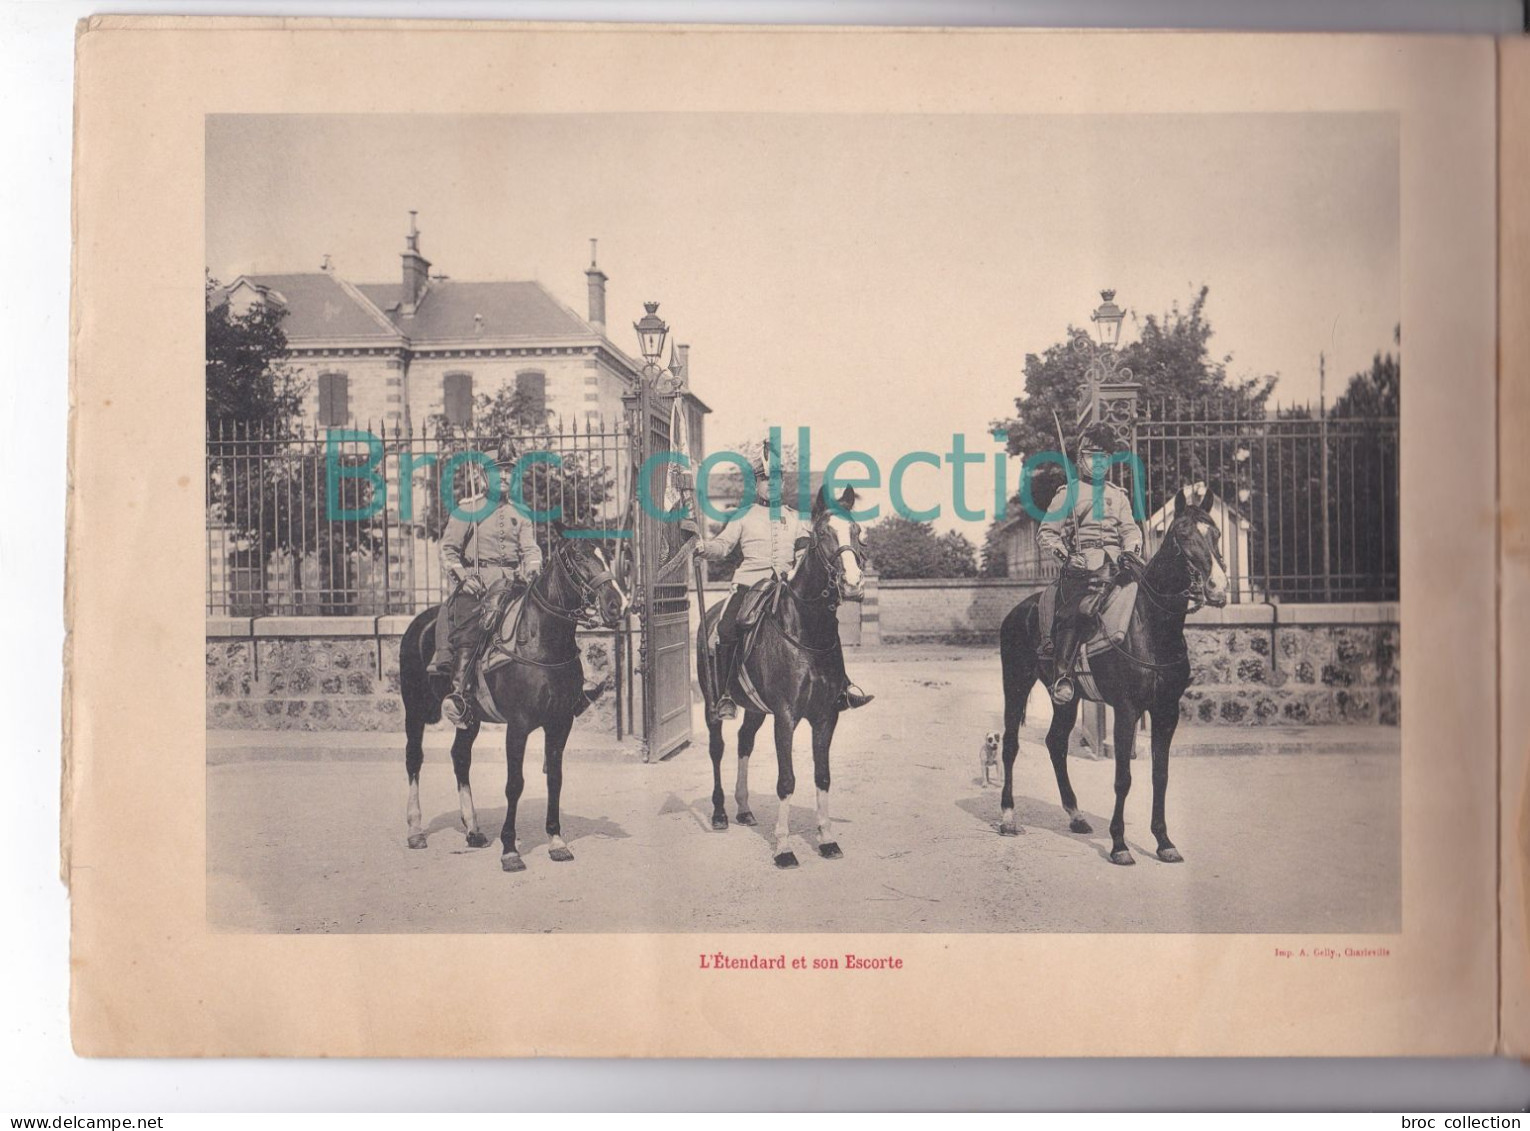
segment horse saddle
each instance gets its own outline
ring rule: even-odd
[[[1138,584],[1134,581],[1113,585],[1102,593],[1086,596],[1079,613],[1094,618],[1094,627],[1080,650],[1083,655],[1093,655],[1119,645],[1125,638],[1136,601]],[[1040,628],[1046,654],[1050,653],[1053,629],[1058,600],[1059,584],[1053,581],[1042,593],[1039,610]]]
[[[780,599],[783,583],[776,579],[766,578],[756,583],[746,591],[742,597],[736,623],[737,640],[744,641],[752,635],[752,631],[761,621],[767,612],[774,611]],[[712,624],[708,642],[711,649],[715,651],[719,643],[719,634],[722,617],[721,611]]]

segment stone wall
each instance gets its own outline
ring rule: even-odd
[[[1193,682],[1183,698],[1187,721],[1222,724],[1261,724],[1398,723],[1400,714],[1400,632],[1396,604],[1283,605],[1247,604],[1200,610],[1189,618],[1186,635],[1193,666]],[[882,643],[942,642],[996,645],[999,624],[1015,604],[1037,591],[1041,584],[1000,579],[957,579],[880,581],[873,587]]]
[[[209,618],[207,629],[207,723],[210,729],[244,729],[402,731],[403,719],[398,676],[400,640],[412,617],[399,616],[376,617],[305,617]],[[599,680],[612,671],[614,635],[607,632],[588,632],[578,637],[586,673]],[[616,734],[616,697],[613,690],[596,703],[579,722],[583,732]]]

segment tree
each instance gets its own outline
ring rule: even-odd
[[[866,528],[865,540],[868,557],[880,576],[887,579],[910,578],[956,578],[977,576],[976,549],[967,538],[955,531],[937,536],[931,523],[914,521],[902,516],[890,515]]]
[[[206,416],[209,437],[234,427],[276,438],[287,438],[300,414],[307,386],[286,362],[287,340],[282,325],[287,310],[277,305],[258,301],[243,315],[234,315],[221,285],[208,273],[205,277],[206,336]]]
[[[1400,412],[1400,359],[1389,352],[1382,354],[1379,350],[1374,357],[1370,370],[1354,374],[1350,379],[1344,393],[1336,401],[1330,414],[1335,419],[1355,418],[1372,419],[1396,418]],[[1394,341],[1399,336],[1394,330]]]
[[[1233,355],[1214,356],[1209,346],[1214,332],[1205,312],[1210,288],[1202,285],[1186,309],[1175,302],[1166,313],[1142,317],[1135,340],[1119,347],[1120,360],[1140,386],[1139,418],[1188,419],[1188,415],[1245,420],[1260,418],[1277,381],[1270,375],[1234,378],[1229,372]],[[1088,356],[1072,344],[1079,330],[1070,326],[1065,339],[1025,358],[1023,392],[1015,401],[1016,415],[993,422],[993,429],[1007,432],[1009,454],[1027,457],[1056,450],[1064,442],[1071,458]],[[1190,429],[1166,430],[1151,442],[1151,451],[1139,452],[1148,473],[1143,495],[1147,513],[1152,514],[1184,482],[1217,480],[1206,460],[1221,456],[1221,448],[1193,440]],[[1064,479],[1058,463],[1037,464],[1029,484],[1032,505],[1045,509]],[[995,522],[985,538],[984,569],[999,577],[1006,567]],[[1007,502],[1010,517],[1023,512],[1022,494],[1018,492]],[[1118,466],[1112,477],[1130,489],[1128,469]]]
[[[440,469],[453,455],[474,450],[492,459],[501,441],[512,440],[524,454],[539,451],[557,452],[560,463],[525,462],[520,489],[525,507],[534,512],[557,510],[560,521],[571,528],[606,519],[605,504],[615,495],[615,478],[609,452],[576,424],[553,430],[540,397],[527,396],[520,388],[506,385],[493,394],[476,394],[471,424],[467,430],[452,427],[443,414],[432,415],[426,426],[439,445],[439,460],[424,477],[429,490],[417,536],[438,540],[449,516],[441,500]],[[478,461],[462,461],[455,470],[451,496],[457,501],[484,492],[487,473]],[[550,550],[550,523],[536,522],[536,532],[545,552]],[[514,484],[507,477],[498,484],[501,497],[508,497]]]
[[[1166,314],[1144,316],[1137,339],[1120,348],[1121,364],[1131,368],[1146,403],[1169,398],[1182,400],[1214,397],[1225,410],[1246,417],[1261,413],[1277,379],[1272,375],[1233,379],[1228,372],[1231,354],[1215,359],[1208,348],[1214,330],[1204,314],[1209,288],[1203,285],[1185,311],[1176,302]],[[1016,416],[994,422],[993,429],[1007,431],[1010,454],[1029,455],[1057,450],[1059,441],[1057,421],[1061,421],[1063,433],[1071,448],[1087,359],[1072,343],[1077,330],[1070,326],[1067,337],[1038,353],[1026,354],[1024,393],[1015,400]]]
[[[1008,522],[1008,517],[1003,521],[994,521],[988,526],[980,553],[980,567],[979,576],[987,578],[1002,578],[1008,576],[1008,553],[1001,536],[1004,525]],[[1010,502],[1010,514],[1019,506],[1018,499]]]
[[[234,314],[222,286],[208,273],[205,277],[206,422],[208,431],[207,494],[210,520],[221,528],[253,583],[245,599],[264,613],[270,570],[284,565],[296,573],[296,589],[312,591],[321,613],[351,612],[357,594],[358,554],[374,554],[384,534],[377,518],[334,521],[329,503],[327,451],[302,436],[300,420],[307,384],[286,360],[285,308],[258,301],[242,314]],[[340,477],[335,501],[343,511],[362,512],[371,505],[371,484],[364,477]],[[366,456],[348,453],[338,457],[341,466],[363,467]],[[293,587],[278,582],[277,595],[288,595]]]

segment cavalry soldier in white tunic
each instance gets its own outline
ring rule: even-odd
[[[729,598],[719,621],[717,670],[720,687],[714,713],[721,719],[733,719],[738,709],[728,692],[738,661],[737,617],[745,595],[756,583],[773,578],[788,579],[811,540],[811,524],[791,508],[780,506],[778,516],[771,515],[767,458],[775,458],[768,442],[762,455],[751,463],[755,481],[755,503],[731,516],[714,539],[702,538],[693,520],[684,521],[681,528],[698,536],[695,552],[710,561],[721,561],[740,548],[744,559],[733,575]],[[868,703],[874,698],[844,676],[845,685],[839,701],[839,710],[855,709]],[[842,645],[836,639],[838,667],[844,673]]]
[[[1048,519],[1037,524],[1037,545],[1062,563],[1052,635],[1058,675],[1050,691],[1056,704],[1071,703],[1077,692],[1072,678],[1079,648],[1088,635],[1091,618],[1079,612],[1085,598],[1105,592],[1120,565],[1142,569],[1142,535],[1126,491],[1103,479],[1104,459],[1116,445],[1109,426],[1098,424],[1085,431],[1077,446],[1078,467],[1075,499],[1068,507],[1069,483],[1058,488],[1047,510]],[[1101,461],[1100,481],[1095,481],[1096,457]]]
[[[491,501],[483,493],[461,500],[452,512],[442,538],[440,552],[444,582],[449,592],[437,620],[435,656],[430,667],[433,672],[452,675],[452,689],[441,705],[444,718],[458,728],[471,724],[470,698],[471,662],[484,633],[485,603],[492,589],[497,598],[509,587],[518,592],[537,575],[543,565],[543,552],[535,540],[532,521],[516,505],[511,487],[512,472],[520,453],[514,443],[506,440],[494,456],[501,478],[497,498]],[[488,509],[486,514],[471,519],[464,516]]]

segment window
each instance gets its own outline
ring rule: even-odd
[[[546,377],[544,372],[537,370],[525,370],[517,373],[515,388],[518,395],[522,415],[531,420],[540,421],[544,420],[546,415]]]
[[[342,372],[329,372],[318,375],[318,424],[327,427],[341,427],[349,421],[348,395],[348,376]]]
[[[461,372],[446,373],[443,381],[445,414],[449,424],[456,427],[466,427],[471,424],[473,405],[473,379],[471,373]]]

